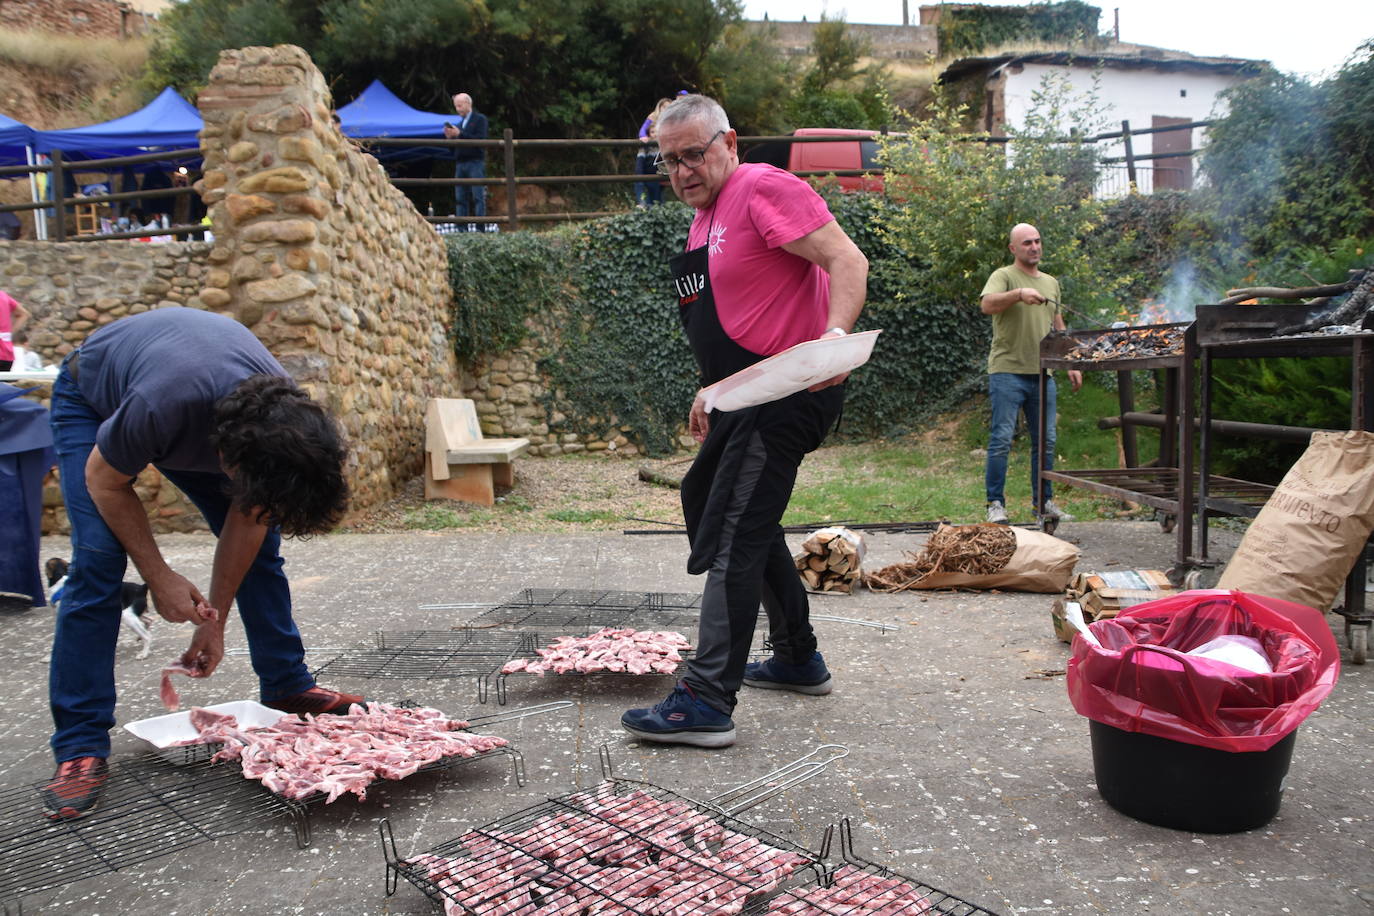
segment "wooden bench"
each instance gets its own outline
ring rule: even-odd
[[[429,399],[426,411],[426,440],[425,499],[452,499],[488,506],[495,504],[495,487],[510,488],[514,482],[513,459],[529,450],[529,440],[525,438],[488,439],[483,437],[472,399]]]

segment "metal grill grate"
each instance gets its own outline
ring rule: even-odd
[[[679,894],[678,905],[696,898],[744,899],[769,892],[783,879],[778,857],[790,852],[794,868],[809,868],[820,875],[819,860],[809,851],[724,815],[717,809],[648,784],[611,780],[591,789],[546,802],[497,821],[432,850],[430,856],[453,861],[477,881],[448,882],[432,872],[424,858],[397,867],[404,876],[438,902],[448,898],[477,912],[513,888],[487,879],[501,873],[511,880],[522,879],[535,897],[530,902],[545,905],[555,899],[600,899],[626,906],[626,912],[649,912],[635,902],[650,885],[661,884],[655,894],[662,903]]]
[[[476,627],[501,626],[562,628],[569,631],[629,626],[638,629],[659,629],[680,626],[696,626],[700,610],[701,594],[541,588],[527,588],[473,618],[468,624]]]
[[[387,855],[387,894],[392,894],[401,875],[449,912],[530,914],[561,903],[574,907],[569,912],[604,911],[631,914],[710,911],[762,897],[808,873],[816,883],[826,875],[819,856],[787,840],[735,819],[721,805],[729,798],[736,812],[809,777],[848,751],[830,744],[779,770],[707,802],[696,801],[647,782],[610,778],[590,789],[551,799],[490,823],[407,860],[398,859],[388,821],[380,825]],[[603,747],[603,768],[610,767]]]
[[[441,758],[419,768],[415,774],[448,770],[467,763],[482,761],[501,756],[510,758],[513,774],[519,787],[525,786],[526,778],[523,756],[509,744],[469,755],[456,754]],[[569,701],[554,701],[464,720],[468,723],[466,731],[485,731],[492,726],[556,710],[570,708],[573,704]],[[299,799],[286,800],[300,808],[301,813],[296,822],[298,843],[304,848],[310,842],[310,826],[306,814],[308,807],[325,801],[328,796],[323,792],[317,792]],[[367,786],[367,790],[398,781],[379,777]],[[242,778],[240,760],[225,761],[225,766],[231,766]],[[396,705],[404,707],[413,707],[420,704],[408,701]],[[260,781],[244,779],[261,785]]]
[[[376,633],[374,645],[352,649],[326,662],[314,671],[317,678],[325,671],[331,677],[426,679],[473,677],[477,679],[479,700],[485,702],[488,682],[506,662],[518,653],[528,651],[533,637],[527,634],[506,630],[461,628],[446,630],[423,630]]]
[[[153,754],[110,763],[109,777],[95,812],[75,821],[49,821],[43,812],[42,789],[46,782],[0,789],[0,902],[10,900],[144,862],[224,836],[239,833],[285,814],[294,820],[299,836],[304,820],[302,805],[268,793],[259,782],[245,780],[237,767],[208,764],[208,759],[179,767],[169,766],[159,755]]]
[[[788,888],[765,904],[752,907],[747,911],[751,916],[773,914],[781,916],[861,916],[880,913],[884,916],[925,916],[930,913],[948,916],[998,916],[995,913],[926,884],[856,856],[853,851],[852,832],[848,818],[840,822],[841,849],[844,865],[828,872],[823,881],[813,886]],[[828,856],[832,832],[828,829],[822,848],[822,857]]]

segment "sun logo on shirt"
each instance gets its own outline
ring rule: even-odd
[[[708,234],[708,250],[711,255],[717,255],[721,253],[723,247],[724,235],[727,227],[722,226],[712,226]]]

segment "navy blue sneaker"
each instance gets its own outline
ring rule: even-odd
[[[680,682],[666,699],[651,708],[629,709],[622,715],[621,724],[628,732],[640,739],[664,743],[683,744],[709,748],[722,748],[735,744],[736,732],[731,717],[700,701],[686,684]]]
[[[783,662],[776,656],[762,662],[753,662],[746,665],[743,680],[745,685],[757,688],[787,690],[808,695],[826,695],[832,691],[832,678],[818,650],[807,663],[796,665]]]

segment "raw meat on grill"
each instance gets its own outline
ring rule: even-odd
[[[934,911],[931,901],[919,890],[903,879],[876,875],[846,864],[836,871],[831,886],[792,890],[773,901],[766,913],[781,916],[830,916],[839,912],[849,916],[923,916]]]
[[[452,756],[472,757],[507,745],[507,739],[465,732],[468,722],[448,718],[439,710],[426,707],[407,708],[369,702],[365,708],[355,703],[346,714],[298,717],[287,715],[273,725],[247,731],[238,730],[232,717],[219,717],[202,710],[193,711],[192,722],[203,729],[198,743],[224,743],[211,760],[240,759],[244,777],[259,780],[271,791],[289,798],[302,799],[322,792],[329,803],[349,791],[363,800],[370,785],[380,779],[402,780],[427,765]]]
[[[548,670],[558,674],[604,672],[640,675],[653,673],[672,674],[682,660],[680,652],[690,648],[689,641],[680,634],[668,631],[637,631],[633,629],[607,627],[587,637],[561,636],[550,645],[536,650],[539,658],[517,658],[506,663],[501,670],[502,675],[523,671],[541,676]]]
[[[751,836],[725,827],[712,817],[679,800],[661,799],[637,789],[625,795],[607,795],[594,790],[567,797],[559,803],[568,809],[544,814],[523,827],[473,830],[457,839],[463,850],[455,856],[422,854],[405,863],[420,870],[443,896],[446,914],[518,914],[522,915],[652,913],[662,916],[698,916],[704,912],[724,916],[741,913],[749,902],[774,889],[798,868],[813,862],[799,853],[773,847]]]

